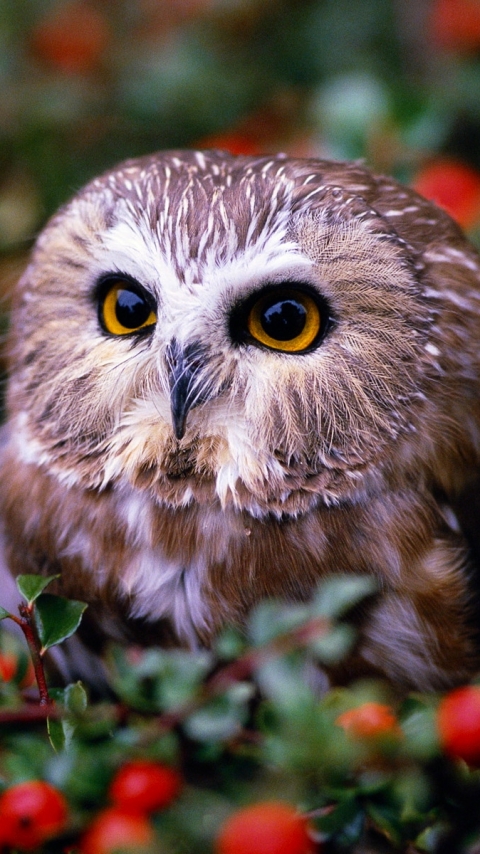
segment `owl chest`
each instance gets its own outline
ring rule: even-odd
[[[122,516],[127,518],[123,556],[115,571],[117,594],[128,602],[129,616],[154,621],[168,618],[180,639],[191,644],[198,638],[206,641],[225,621],[241,619],[248,608],[265,596],[284,595],[290,586],[294,598],[305,598],[311,588],[322,561],[322,547],[317,538],[311,558],[311,572],[299,566],[299,542],[296,550],[280,526],[264,521],[254,520],[245,514],[225,511],[218,506],[196,506],[174,511],[143,506],[134,501],[134,506],[128,502],[122,506]]]
[[[129,618],[154,623],[167,619],[180,640],[189,644],[207,641],[226,621],[241,622],[250,608],[266,597],[281,597],[295,601],[307,599],[324,575],[340,571],[372,572],[372,555],[365,549],[370,535],[352,521],[356,549],[352,549],[352,538],[342,521],[343,511],[315,512],[300,518],[280,521],[272,518],[255,519],[247,514],[223,509],[218,505],[196,505],[174,510],[156,506],[147,499],[133,494],[114,501],[115,522],[108,536],[98,528],[98,520],[106,518],[107,512],[97,513],[95,520],[96,532],[91,525],[93,519],[76,532],[63,552],[80,560],[97,586],[99,596],[113,598],[120,603]]]
[[[106,496],[94,512],[86,511],[58,532],[58,551],[64,562],[63,576],[81,578],[83,586],[90,581],[90,594],[112,607],[116,601],[129,618],[153,623],[168,619],[180,640],[192,644],[206,640],[227,620],[240,621],[248,609],[261,599],[270,596],[285,596],[295,600],[307,598],[323,573],[329,572],[329,538],[322,524],[301,520],[283,523],[270,519],[255,519],[244,513],[224,510],[218,505],[193,505],[180,509],[158,507],[146,498],[133,493],[121,496]],[[74,589],[75,596],[80,597],[82,590]]]
[[[296,518],[252,517],[248,513],[222,509],[219,503],[202,504],[193,502],[185,508],[159,506],[146,492],[109,489],[101,492],[59,487],[52,478],[45,478],[39,469],[4,466],[10,488],[4,495],[6,558],[14,574],[29,572],[62,575],[58,593],[90,603],[88,613],[105,636],[162,644],[171,640],[194,646],[207,643],[225,622],[242,623],[250,609],[266,596],[298,601],[308,599],[323,577],[340,572],[376,575],[382,595],[362,624],[362,665],[387,673],[391,678],[411,681],[410,673],[431,673],[446,684],[452,682],[471,655],[469,636],[461,616],[467,600],[466,582],[462,567],[467,559],[454,535],[439,537],[440,518],[433,505],[413,493],[383,493],[364,502],[328,508],[320,506]],[[457,638],[455,649],[440,642],[448,624],[450,638]]]

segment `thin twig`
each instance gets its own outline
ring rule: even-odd
[[[30,604],[20,603],[19,608],[20,617],[11,614],[10,617],[21,629],[27,642],[31,657],[35,673],[40,699],[40,706],[51,706],[52,702],[49,696],[42,656],[41,655],[41,645],[35,628],[33,612],[34,604]]]
[[[14,723],[30,723],[44,720],[51,717],[60,718],[64,711],[50,701],[49,705],[41,705],[37,704],[27,705],[16,709],[0,710],[0,725]]]

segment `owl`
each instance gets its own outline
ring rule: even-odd
[[[330,678],[340,681],[368,673],[381,676],[400,688],[441,689],[467,679],[477,666],[474,600],[476,497],[480,464],[480,257],[449,217],[417,194],[356,164],[276,156],[236,157],[222,151],[170,151],[125,162],[88,184],[52,218],[40,235],[14,296],[10,336],[7,411],[0,462],[4,560],[1,604],[12,598],[16,573],[60,574],[56,592],[88,602],[83,637],[64,652],[61,665],[73,672],[95,673],[96,657],[107,639],[144,644],[207,646],[225,623],[242,625],[248,611],[263,597],[306,601],[322,579],[338,572],[374,576],[379,591],[354,614],[359,638],[353,653]]]

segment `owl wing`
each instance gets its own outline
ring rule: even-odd
[[[85,681],[93,690],[104,696],[107,692],[107,681],[105,668],[100,655],[85,645],[78,634],[63,642],[60,646],[52,647],[48,653],[47,667],[65,684],[79,679]],[[17,615],[22,598],[8,564],[5,543],[4,523],[0,518],[0,606],[10,613]],[[23,633],[19,626],[11,619],[5,619],[2,623],[2,627],[26,645],[26,641]],[[8,443],[9,433],[8,425],[4,425],[0,430],[0,461]]]

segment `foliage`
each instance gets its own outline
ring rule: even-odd
[[[101,854],[118,831],[126,847],[132,832],[132,851],[144,841],[148,850],[173,854],[214,852],[228,820],[245,807],[264,805],[268,820],[269,804],[286,803],[303,815],[309,829],[307,851],[352,852],[368,840],[372,850],[404,850],[424,852],[469,851],[473,842],[480,843],[480,817],[471,807],[480,794],[480,772],[452,756],[451,721],[445,751],[437,721],[438,696],[415,694],[399,700],[383,682],[363,681],[326,691],[321,668],[341,659],[355,638],[348,624],[348,612],[373,589],[369,579],[341,576],[324,581],[310,604],[287,605],[276,601],[262,602],[251,614],[245,631],[227,627],[210,652],[112,647],[108,662],[111,698],[89,698],[88,687],[78,683],[52,690],[42,707],[31,686],[23,687],[22,667],[0,682],[0,802],[0,842],[11,852],[1,833],[2,802],[27,781],[39,781],[55,789],[68,805],[68,815],[35,850],[51,853],[67,850]],[[33,628],[43,667],[45,639],[61,622],[64,641],[80,623],[77,605],[65,620],[65,599],[52,602],[39,621],[35,614],[49,581],[23,575],[17,585],[27,600],[19,609]],[[4,632],[2,658],[17,649],[16,642]]]
[[[478,0],[421,0],[416,4],[397,0],[171,0],[167,3],[121,0],[2,0],[0,11],[0,252],[10,253],[27,244],[44,219],[88,179],[122,159],[164,148],[216,145],[241,153],[283,151],[299,156],[364,157],[372,167],[410,182],[441,155],[463,163],[477,175],[480,165],[480,59],[480,17]],[[480,215],[479,193],[466,226],[475,236]]]

